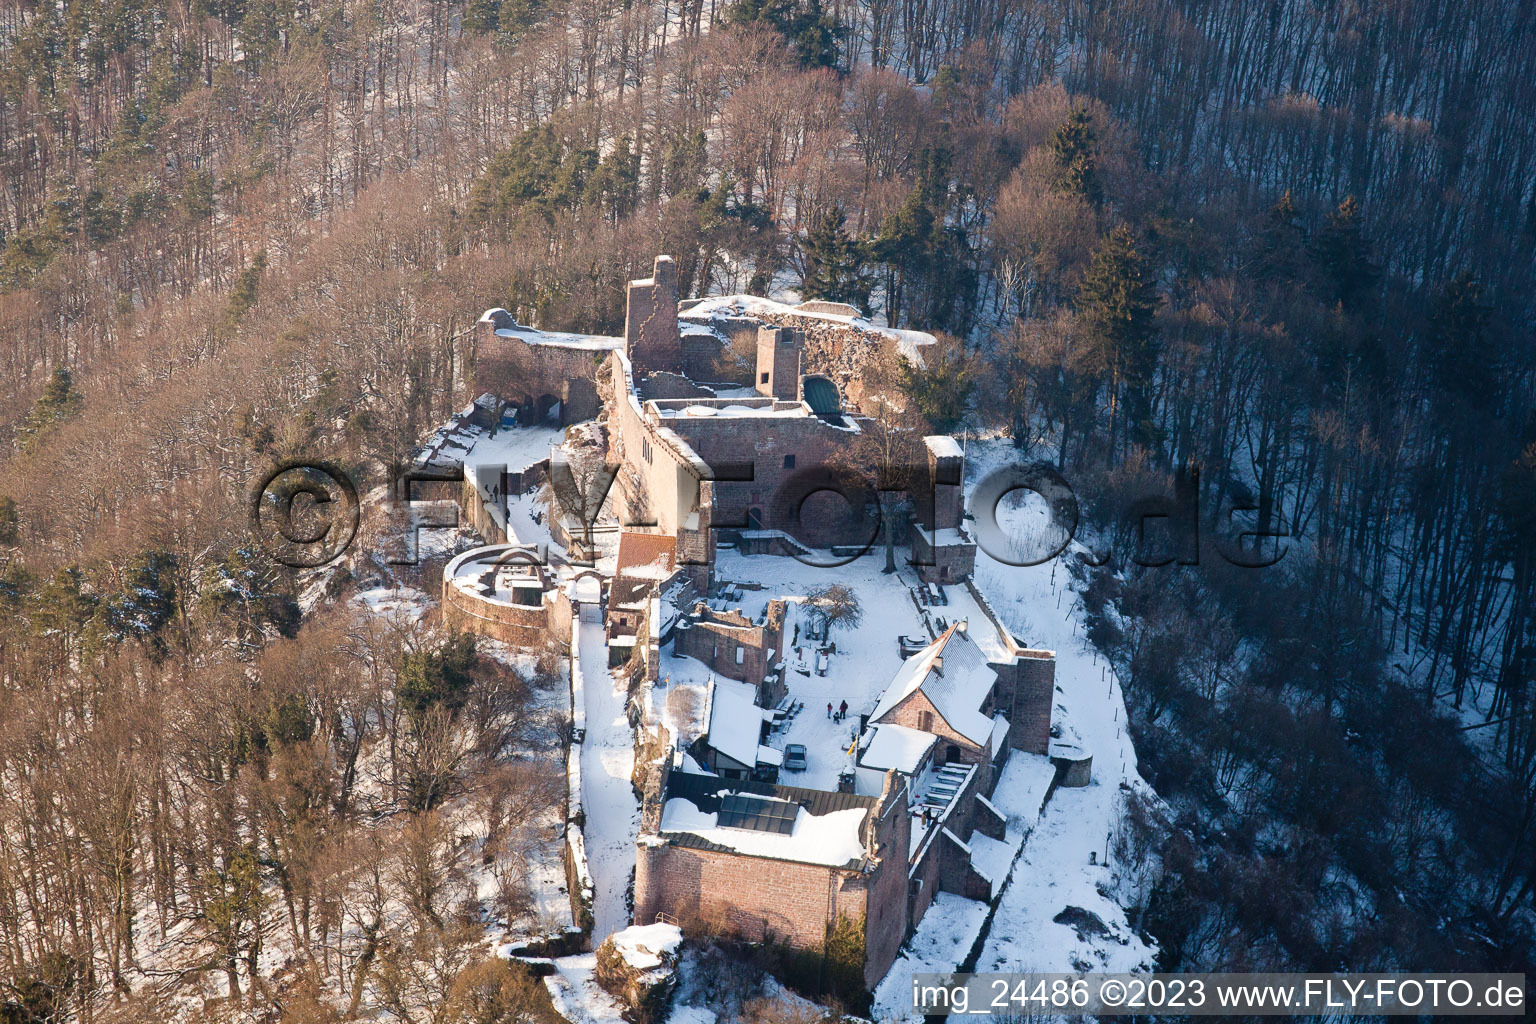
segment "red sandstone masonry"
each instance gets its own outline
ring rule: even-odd
[[[636,922],[652,923],[659,912],[709,928],[717,927],[756,942],[770,935],[802,948],[816,947],[824,941],[827,924],[839,915],[858,920],[865,914],[867,896],[866,879],[860,872],[671,845],[637,847]]]
[[[658,256],[655,261],[652,279],[631,281],[627,293],[626,322],[626,346],[637,370],[677,370],[681,364],[681,348],[677,317],[677,279],[674,261],[668,256]]]
[[[1011,710],[1009,717],[1012,724],[1012,744],[1015,748],[1042,755],[1048,754],[1052,713],[1055,701],[1055,656],[1046,652],[1025,652],[1018,657],[1014,670],[1016,680]]]
[[[769,604],[766,622],[760,625],[733,613],[705,612],[706,618],[690,618],[674,632],[674,650],[676,654],[692,657],[705,663],[718,675],[760,686],[776,661],[784,657],[782,628],[784,609],[783,602],[774,601]],[[737,664],[735,651],[742,650],[742,662]],[[773,662],[768,657],[771,650]]]
[[[921,689],[914,691],[882,717],[880,721],[931,733],[939,737],[935,760],[942,762],[946,746],[951,743],[959,748],[959,761],[969,764],[983,763],[986,759],[986,751],[953,729],[942,716]],[[928,723],[923,723],[924,712],[931,717]]]
[[[496,320],[481,320],[476,325],[476,340],[472,371],[467,377],[466,402],[488,392],[519,405],[535,404],[542,396],[551,396],[562,403],[561,422],[570,423],[597,417],[601,409],[595,382],[608,355],[608,351],[552,345],[531,345],[521,339],[501,337],[495,333],[499,325]],[[516,329],[509,315],[505,315],[500,323]]]

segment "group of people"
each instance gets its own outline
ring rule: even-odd
[[[844,700],[835,708],[831,701],[827,705],[827,717],[834,721],[840,722],[846,718],[848,707],[848,701]]]

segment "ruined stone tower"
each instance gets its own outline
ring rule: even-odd
[[[757,340],[757,365],[756,388],[761,394],[785,401],[798,401],[800,397],[800,376],[803,333],[791,328],[764,326],[759,328]]]
[[[680,368],[681,354],[677,314],[678,288],[676,268],[672,257],[663,255],[656,258],[652,278],[631,281],[628,286],[625,333],[626,351],[638,371],[664,370],[675,371]]]

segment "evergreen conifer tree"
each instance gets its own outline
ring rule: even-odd
[[[865,267],[867,258],[866,247],[847,232],[845,213],[839,208],[835,207],[816,220],[806,235],[803,245],[806,267],[801,286],[802,297],[847,303],[861,310],[867,309],[871,286]]]
[[[1050,139],[1049,145],[1058,165],[1057,190],[1068,195],[1077,195],[1095,205],[1102,200],[1102,192],[1097,175],[1097,137],[1092,124],[1092,120],[1085,106],[1078,104],[1073,107],[1068,116],[1057,128]]]
[[[1379,270],[1370,260],[1368,243],[1364,239],[1361,206],[1351,194],[1327,217],[1324,225],[1313,241],[1312,254],[1321,282],[1322,293],[1328,301],[1342,303],[1347,312],[1357,313],[1379,278]]]
[[[834,16],[823,11],[820,0],[737,0],[726,10],[726,22],[738,25],[763,24],[779,32],[791,43],[802,68],[837,67],[839,56],[838,46],[849,30]]]
[[[1253,248],[1256,272],[1261,281],[1276,283],[1295,280],[1300,276],[1305,256],[1305,240],[1291,192],[1288,188],[1267,213],[1255,237]]]
[[[1489,311],[1482,304],[1482,289],[1469,272],[1462,272],[1445,285],[1435,299],[1429,312],[1425,355],[1437,412],[1444,420],[1455,423],[1464,414],[1486,409],[1490,399],[1503,392],[1499,382],[1500,350],[1488,331]]]
[[[461,24],[464,31],[473,34],[484,34],[497,30],[499,23],[501,0],[468,0],[461,17]]]
[[[1101,349],[1103,365],[1109,369],[1112,401],[1122,401],[1128,436],[1147,444],[1152,440],[1150,418],[1150,390],[1159,355],[1155,314],[1159,299],[1144,256],[1128,226],[1119,225],[1104,238],[1094,252],[1077,297],[1078,313],[1090,336]]]
[[[8,496],[0,496],[0,546],[15,546],[19,541],[19,518],[16,504],[14,500]]]
[[[78,413],[83,404],[82,396],[74,387],[71,373],[67,367],[60,365],[55,367],[37,402],[18,430],[18,440],[23,450],[32,450],[40,440],[52,427]]]

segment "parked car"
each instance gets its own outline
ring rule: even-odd
[[[807,767],[807,749],[805,745],[796,743],[786,745],[784,749],[783,768],[789,771],[804,771]]]

